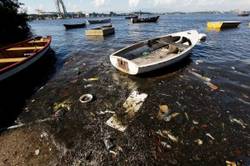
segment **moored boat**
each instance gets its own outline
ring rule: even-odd
[[[86,27],[86,23],[81,23],[77,24],[63,24],[65,28],[65,29],[69,29],[82,28]]]
[[[138,18],[138,16],[136,15],[128,15],[130,16],[126,16],[125,19],[127,19]]]
[[[120,50],[110,55],[110,60],[113,66],[119,70],[123,72],[131,75],[135,75],[152,71],[158,69],[162,68],[175,63],[183,59],[188,56],[192,49],[200,40],[205,38],[205,34],[200,34],[195,30],[186,31],[175,33],[139,42],[127,47]]]
[[[37,61],[46,54],[50,47],[51,40],[52,40],[50,36],[46,37],[37,37],[33,38],[8,46],[1,48],[0,49],[0,81],[4,80],[10,77],[27,68],[31,65]]]
[[[238,17],[239,16],[245,17],[250,15],[250,13],[246,11],[242,11],[238,13]]]
[[[100,20],[96,19],[94,20],[89,20],[87,21],[91,24],[96,24],[109,23],[111,22],[111,19],[100,19],[102,20],[98,19]]]
[[[207,22],[207,28],[210,29],[218,29],[220,30],[233,28],[237,28],[241,23],[240,21],[219,21],[215,22]]]
[[[155,16],[157,17],[148,17],[142,18],[136,17],[138,18],[132,18],[131,21],[133,23],[152,23],[153,21],[153,23],[157,22],[160,16]]]
[[[105,36],[110,35],[115,33],[115,28],[111,25],[113,24],[108,24],[110,25],[106,25],[99,27],[91,29],[85,31],[86,36]]]

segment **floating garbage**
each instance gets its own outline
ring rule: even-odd
[[[93,99],[93,95],[91,94],[85,94],[81,96],[80,95],[79,101],[84,104],[84,103],[88,103],[92,101]]]
[[[37,157],[40,153],[40,150],[38,149],[36,151],[35,149],[35,154]]]
[[[215,140],[215,139],[210,133],[206,133],[206,137],[207,135],[210,139]]]
[[[167,105],[160,105],[159,107],[159,111],[157,117],[160,121],[161,120],[165,118],[166,118],[166,121],[168,121],[168,118],[167,118],[170,113],[170,111]]]
[[[198,78],[204,81],[209,82],[211,81],[211,79],[207,77],[203,76],[200,74],[193,71],[189,71],[189,72]]]
[[[53,107],[53,110],[56,111],[61,110],[59,109],[66,108],[69,112],[71,109],[71,101],[68,99],[60,103],[55,103]]]
[[[108,151],[115,147],[114,142],[113,144],[113,140],[110,135],[108,136],[105,138],[104,138],[103,142],[104,140],[104,144],[106,148]]]
[[[231,123],[235,123],[241,125],[242,128],[245,129],[247,125],[247,124],[242,121],[244,120],[234,118],[230,116],[229,115],[229,119]]]
[[[125,109],[125,114],[122,116],[127,118],[131,121],[132,121],[135,115],[139,110],[143,104],[148,95],[144,93],[141,93],[141,94],[137,91],[133,91],[126,100],[123,105],[123,106],[126,110]],[[122,124],[122,123],[118,118],[116,114],[114,114],[111,118],[106,121],[106,124],[111,127],[120,131],[123,132],[125,131],[128,125],[129,124]]]
[[[176,143],[178,142],[178,137],[176,137],[170,132],[172,131],[162,130],[164,131],[159,130],[155,133],[165,138],[168,138],[172,141]]]
[[[93,78],[89,78],[85,81],[98,81],[100,79],[97,77],[91,77]]]
[[[205,82],[206,85],[210,87],[213,91],[218,89],[218,86],[215,85],[210,82]]]
[[[108,110],[104,111],[101,111],[97,114],[101,115],[110,114],[115,114],[115,112],[113,111]]]
[[[138,91],[133,91],[127,99],[123,105],[123,106],[126,110],[125,112],[129,114],[130,116],[131,117],[132,117],[138,112],[146,98],[147,98],[148,95],[144,93],[141,94],[140,95]]]
[[[203,60],[197,60],[196,59],[195,64],[198,65],[204,62]]]
[[[202,145],[203,143],[204,142],[200,139],[195,139],[197,140],[193,141],[199,145]]]
[[[234,161],[226,161],[226,166],[237,166],[236,162]]]
[[[203,81],[204,81],[204,83],[212,89],[212,91],[219,89],[218,88],[218,86],[217,86],[212,83],[211,82],[211,78],[210,78],[203,76],[200,74],[193,71],[189,71],[189,73],[193,74],[195,76]]]
[[[127,125],[122,124],[122,122],[118,119],[116,114],[114,115],[106,121],[106,125],[107,125],[113,128],[118,130],[119,131],[124,132],[126,130],[127,126]]]

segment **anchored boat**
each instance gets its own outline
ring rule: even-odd
[[[138,16],[136,15],[128,15],[130,16],[126,16],[125,19],[127,19],[138,18]]]
[[[52,40],[50,36],[46,37],[37,37],[15,44],[2,48],[0,48],[0,81],[4,80],[8,78],[25,69],[40,59],[49,49],[51,41]]]
[[[195,30],[191,30],[189,31],[179,32],[143,41],[137,43],[122,49],[110,55],[110,60],[113,66],[119,70],[126,73],[131,75],[135,75],[151,71],[162,68],[177,62],[183,59],[188,56],[192,49],[201,39],[205,39],[206,34],[200,34]]]
[[[69,29],[82,28],[86,27],[86,23],[82,23],[78,24],[63,24],[65,28],[65,29]]]
[[[99,27],[91,29],[85,31],[86,36],[105,36],[110,35],[115,33],[115,29],[112,25],[111,23],[110,25],[106,25]]]
[[[152,23],[153,21],[153,23],[157,22],[160,16],[155,16],[157,17],[151,17],[141,18],[135,17],[137,18],[132,18],[131,21],[133,23]]]
[[[250,13],[246,11],[242,11],[238,13],[238,17],[239,16],[245,17],[250,15]]]
[[[109,23],[111,22],[111,19],[103,19],[99,20],[95,19],[97,20],[89,20],[87,21],[91,24],[96,24]]]

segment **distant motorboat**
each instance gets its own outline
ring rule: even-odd
[[[189,55],[195,45],[201,41],[204,41],[207,35],[198,33],[196,30],[187,31],[175,33],[139,42],[132,45],[124,48],[110,55],[110,60],[113,66],[119,70],[123,72],[131,75],[135,75],[148,72],[165,67],[180,61]]]
[[[153,23],[157,22],[160,16],[155,16],[157,17],[148,17],[142,18],[136,17],[138,18],[132,18],[131,21],[133,23],[152,23],[153,21]]]
[[[244,16],[242,17],[246,16],[249,16],[250,15],[249,12],[245,11],[242,11],[238,13],[238,16]]]
[[[125,19],[127,19],[138,18],[138,16],[136,15],[129,15],[131,16],[126,16]]]
[[[87,21],[91,24],[96,24],[109,23],[111,22],[111,19],[100,19],[102,20],[98,19],[100,20],[96,19],[92,19],[94,20],[89,20]]]
[[[82,23],[78,24],[63,24],[65,28],[65,29],[69,29],[82,28],[86,27],[86,23]]]

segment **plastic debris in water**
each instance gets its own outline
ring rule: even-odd
[[[237,166],[236,162],[232,161],[226,161],[226,166]]]
[[[100,115],[109,114],[115,114],[115,112],[113,111],[108,110],[104,111],[100,111],[98,114]]]
[[[211,84],[211,79],[207,77],[203,76],[200,74],[193,71],[189,71],[189,73],[193,74],[195,76],[203,81],[204,81],[205,84],[210,87],[212,91],[219,89],[219,87],[215,85],[212,83]]]
[[[241,125],[243,129],[244,128],[245,129],[247,125],[247,124],[242,121],[244,120],[234,118],[230,116],[229,119],[231,123],[235,123]]]
[[[218,89],[218,86],[215,85],[210,82],[205,82],[206,85],[210,87],[213,91]]]
[[[210,139],[215,140],[215,139],[210,133],[206,133],[206,137],[207,135]]]
[[[141,93],[141,94],[137,91],[133,91],[126,100],[123,105],[123,106],[126,110],[125,109],[125,113],[123,116],[128,118],[130,122],[131,121],[132,121],[135,115],[139,110],[143,104],[148,95],[144,93]],[[116,114],[114,114],[106,123],[107,125],[120,131],[123,132],[125,131],[128,125],[129,124],[122,124],[122,122],[118,119]]]
[[[64,101],[60,103],[55,103],[53,109],[54,111],[58,111],[59,109],[66,108],[69,112],[71,109],[71,101],[67,99],[67,100]]]
[[[197,140],[193,141],[199,145],[202,145],[203,143],[204,142],[200,139],[195,139]]]
[[[127,126],[127,125],[122,124],[122,122],[118,119],[116,114],[114,115],[106,121],[106,125],[107,125],[122,132],[124,132],[126,130]]]
[[[36,156],[39,155],[40,151],[38,148],[36,151],[35,149],[35,154]]]
[[[194,125],[198,125],[199,123],[200,122],[194,120],[192,121]]]
[[[160,105],[159,107],[159,111],[157,117],[160,121],[161,120],[165,118],[166,118],[166,121],[170,121],[170,117],[167,116],[170,114],[170,111],[167,105]]]
[[[189,72],[198,78],[204,81],[209,82],[211,81],[211,79],[207,77],[203,76],[200,74],[193,71],[189,71]]]
[[[196,60],[195,63],[196,65],[200,65],[198,64],[205,62],[202,60]]]
[[[93,99],[93,95],[91,94],[85,94],[81,96],[80,95],[79,101],[84,104],[84,103],[88,103],[92,101]]]
[[[86,81],[98,81],[100,79],[97,77],[91,77],[93,78],[83,79]]]
[[[174,136],[170,131],[165,130],[161,131],[159,130],[155,133],[165,138],[168,138],[172,141],[176,143],[178,142],[178,137]]]

